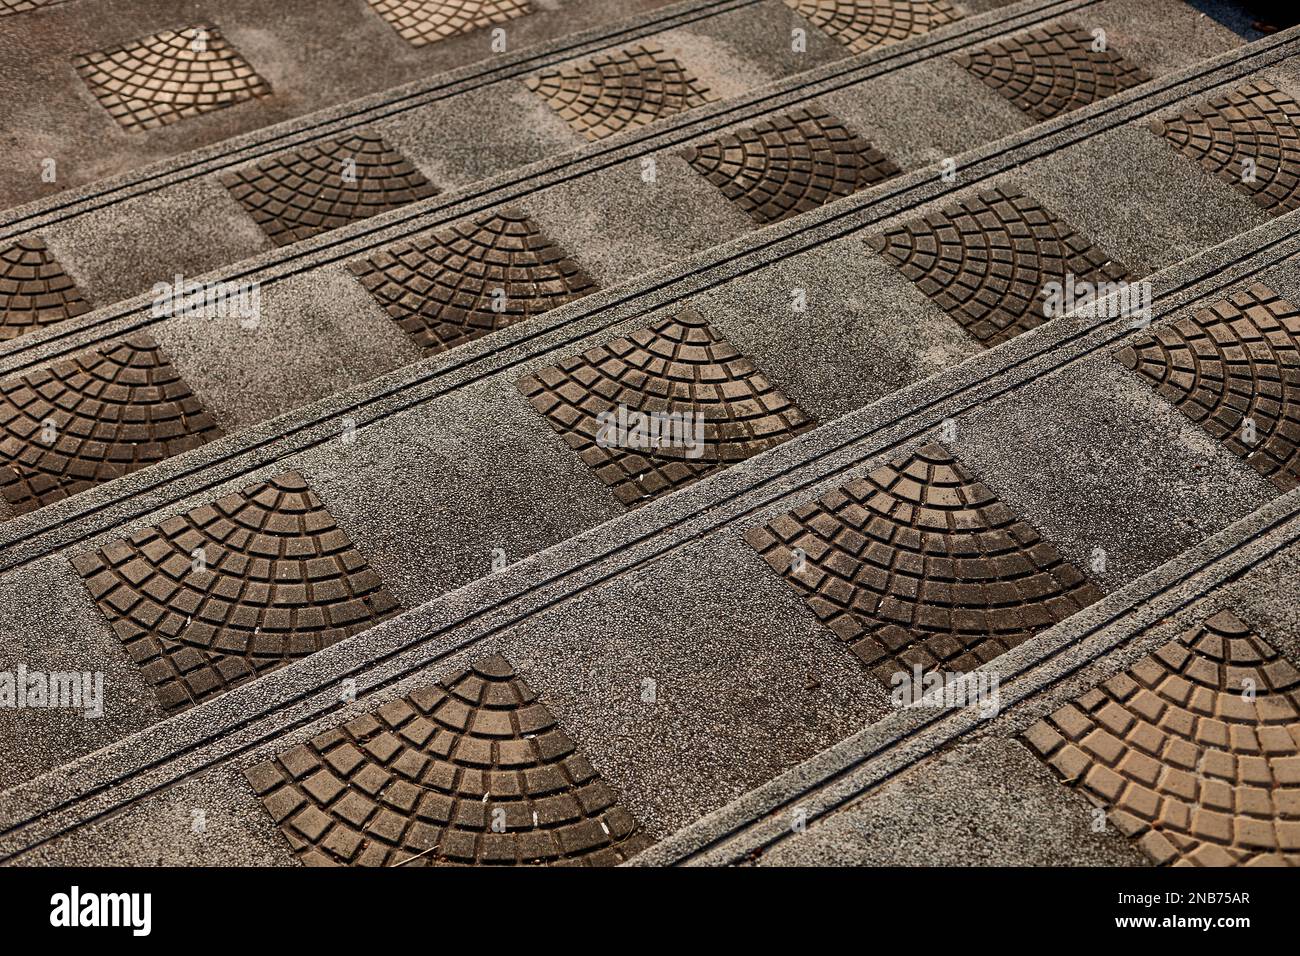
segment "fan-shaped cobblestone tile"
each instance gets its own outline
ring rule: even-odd
[[[311,144],[244,169],[223,173],[222,182],[276,244],[287,245],[438,194],[438,190],[400,153],[388,147],[378,134],[359,133],[340,139]]]
[[[683,154],[689,164],[760,224],[773,223],[818,207],[899,174],[901,170],[880,151],[845,126],[839,119],[823,111],[796,110],[729,133],[716,141],[689,148]]]
[[[350,264],[349,268],[404,331],[428,352],[440,352],[533,317],[594,291],[597,284],[521,210],[508,208],[389,247],[370,257]]]
[[[948,669],[964,672],[976,668],[1100,598],[1102,592],[1027,523],[1019,519],[982,484],[971,479],[944,447],[934,443],[848,484],[828,496],[749,530],[745,539],[804,597],[808,605],[885,685],[899,671]]]
[[[16,513],[28,512],[219,438],[221,432],[152,337],[138,332],[123,341],[52,364],[48,368],[0,383],[0,491]]]
[[[531,4],[526,0],[368,0],[370,6],[413,46],[418,47],[521,17],[531,13]]]
[[[289,471],[73,559],[73,564],[133,660],[154,687],[164,710],[174,711],[188,707],[366,629],[397,612],[398,604],[299,473]]]
[[[1300,208],[1300,103],[1267,81],[1261,79],[1215,98],[1174,118],[1152,121],[1152,130],[1168,139],[1176,149],[1224,181],[1249,195],[1260,207],[1277,214]]]
[[[1035,201],[1020,193],[994,189],[868,240],[869,247],[886,258],[981,343],[990,348],[1044,323],[1045,289],[1050,282],[1064,283],[1068,274],[1078,283],[1121,282],[1127,271]]]
[[[633,856],[651,842],[567,734],[505,658],[496,655],[435,686],[409,694],[247,770],[248,780],[298,856],[309,865],[385,866],[574,864],[615,865]]]
[[[182,30],[160,32],[106,51],[85,54],[74,59],[76,69],[95,96],[120,125],[128,129],[151,129],[271,93],[268,85],[229,44],[215,26],[205,24]]]
[[[525,79],[526,86],[543,97],[556,112],[576,131],[592,142],[712,102],[717,97],[658,45],[644,43],[612,54],[603,54],[585,62],[542,73]]]
[[[687,309],[676,317],[588,351],[519,381],[518,388],[624,505],[635,505],[668,493],[788,439],[812,426],[812,420],[770,383],[766,376],[693,310]]]
[[[1300,311],[1264,285],[1258,283],[1212,306],[1160,328],[1116,353],[1117,360],[1155,384],[1159,393],[1285,491],[1300,485]]]
[[[26,237],[0,249],[0,340],[13,339],[39,327],[63,321],[90,311],[90,306],[40,238]]]
[[[1112,48],[1094,49],[1098,41],[1089,30],[1070,23],[1062,22],[1038,28],[1008,39],[995,41],[978,51],[956,55],[957,62],[1022,110],[1039,120],[1046,120],[1151,80],[1146,71],[1126,60]]]
[[[925,33],[961,18],[961,14],[946,0],[784,0],[787,5],[822,30],[844,43],[855,54]]]
[[[70,1],[68,0],[0,0],[0,17],[25,12],[36,9],[59,5]]]
[[[1107,811],[1108,820],[1138,844],[1154,863],[1210,866],[1300,864],[1300,672],[1230,611],[1223,611],[1032,726],[1024,734],[1026,742],[1068,783]]]

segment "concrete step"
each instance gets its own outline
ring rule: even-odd
[[[878,815],[905,824],[889,775],[909,773],[933,799],[910,807],[919,839],[942,838],[955,788],[971,780],[979,814],[1005,766],[1040,797],[997,851],[1014,860],[1261,859],[1287,848],[1281,823],[1269,849],[1253,824],[1225,843],[1194,827],[1142,826],[1144,770],[1119,767],[1129,789],[1086,777],[1096,735],[1061,707],[1070,699],[1103,724],[1115,711],[1087,689],[1101,681],[1125,704],[1120,673],[1153,647],[1123,615],[1162,615],[1192,577],[1188,568],[1254,549],[1290,521],[1297,473],[1288,384],[1296,347],[1296,89],[1294,30],[1165,74],[956,155],[954,182],[938,166],[912,171],[456,348],[282,418],[223,437],[8,522],[0,607],[9,644],[29,669],[105,672],[105,715],[8,711],[0,854],[22,862],[351,862],[651,861],[875,860],[882,842],[852,837]],[[703,457],[609,449],[595,439],[597,414],[618,402],[643,410],[671,393],[708,409]],[[1251,662],[1273,698],[1289,694],[1284,592],[1234,611],[1257,635],[1220,653],[1219,685],[1198,665],[1187,673],[1225,701]],[[1009,709],[982,725],[976,710],[897,709],[883,677],[911,666],[1000,675]],[[1150,278],[1152,328],[1082,309],[1038,324],[1043,283],[1068,273],[1081,281]],[[1284,808],[1290,755],[1270,738],[1275,780],[1257,781],[1251,750],[1234,736],[1235,783]],[[934,768],[912,725],[962,743],[976,730],[1001,728],[990,746],[965,748],[953,774]],[[1069,838],[1089,808],[1053,772],[1115,799],[1095,843]],[[1185,642],[1203,656],[1238,624],[1218,618]],[[1060,840],[1034,844],[1028,824],[1059,812]],[[896,736],[903,765],[876,759]]]

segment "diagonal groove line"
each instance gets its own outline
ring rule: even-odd
[[[506,342],[491,336],[444,356],[412,364],[413,377],[372,390],[372,382],[353,387],[368,394],[334,407],[337,395],[167,461],[108,485],[98,494],[93,490],[8,522],[0,532],[0,572],[21,567],[61,549],[87,540],[105,529],[89,527],[89,518],[117,509],[109,518],[112,524],[127,523],[265,467],[258,453],[271,452],[270,461],[309,451],[334,439],[334,434],[311,437],[305,434],[331,420],[354,417],[360,430],[532,360],[591,338],[615,326],[668,307],[766,267],[770,259],[787,258],[844,237],[923,205],[971,188],[1033,160],[1158,111],[1180,100],[1235,81],[1282,58],[1300,39],[1299,26],[1264,42],[1269,45],[1228,59],[1227,63],[1171,78],[1155,93],[1140,87],[1080,109],[1075,121],[1043,124],[1047,129],[1024,131],[1024,141],[1011,146],[991,144],[973,152],[978,158],[963,166],[967,176],[962,183],[943,189],[928,167],[903,178],[903,183],[831,203],[811,222],[796,220],[767,237],[754,233],[624,285],[552,311],[548,316],[505,329]],[[602,316],[600,323],[584,330],[568,331],[563,327]],[[201,475],[202,480],[181,490],[175,484]],[[904,204],[887,212],[875,209],[893,200]],[[139,502],[144,495],[162,491],[149,503]],[[449,381],[411,396],[441,378]],[[23,545],[33,546],[26,554],[13,553]],[[669,293],[665,301],[653,301],[662,290]],[[249,432],[274,432],[259,439]],[[230,451],[220,451],[222,444],[238,445]]]
[[[632,528],[631,541],[617,542],[585,560],[563,564],[564,570],[534,583],[524,582],[513,594],[481,604],[409,641],[338,673],[318,675],[307,690],[295,690],[223,726],[210,720],[200,738],[180,745],[34,811],[23,811],[0,829],[0,839],[14,837],[55,813],[69,814],[130,780],[194,755],[197,761],[132,795],[126,795],[14,850],[0,850],[0,861],[44,844],[75,828],[112,815],[127,806],[323,717],[338,703],[323,687],[350,677],[358,680],[358,699],[431,667],[534,615],[653,562],[723,526],[748,518],[779,500],[800,495],[885,452],[889,441],[898,444],[924,434],[943,414],[952,415],[1008,393],[1030,377],[1040,377],[1095,353],[1131,330],[1104,317],[1064,335],[1048,349],[1013,359],[984,377],[952,387],[948,393],[863,428],[833,447],[783,466],[776,453],[794,454],[812,433],[793,440],[732,469],[767,470],[749,485],[727,492],[724,473],[695,485],[704,501],[677,519],[672,516],[673,504],[682,505],[689,497],[689,489],[581,534],[515,565],[521,576],[534,566],[591,543],[599,532]],[[1283,230],[1283,234],[1254,244],[1239,237],[1186,261],[1201,266],[1199,274],[1175,283],[1157,297],[1162,318],[1300,253],[1300,213],[1293,213],[1246,234],[1257,236]],[[462,597],[493,585],[486,578],[413,609],[404,618],[444,606],[453,594]],[[143,742],[169,730],[166,719],[97,753],[126,750],[133,739]],[[310,657],[257,682],[272,694],[287,672],[302,674]],[[253,727],[296,705],[315,708],[294,719],[277,721],[268,730]],[[237,704],[239,689],[195,709],[215,716],[220,708]],[[953,378],[1001,350],[1004,362],[1009,354],[1005,346],[963,362],[942,379]],[[872,410],[870,405],[822,427],[852,427]],[[807,475],[824,462],[859,445],[851,461]],[[887,437],[866,448],[872,439],[910,422],[916,426],[903,438]],[[436,638],[482,623],[480,630],[432,647]],[[9,793],[41,791],[41,781],[57,770],[10,789]],[[228,738],[248,728],[257,736],[247,743],[231,745]],[[1239,252],[1225,265],[1212,253],[1232,246]],[[691,529],[678,540],[657,541],[675,528]],[[806,473],[791,487],[775,487],[782,477]],[[638,533],[639,518],[648,515],[659,524]],[[903,399],[926,383],[919,383],[894,395]],[[1048,338],[1049,323],[1028,334]],[[578,580],[592,568],[600,572],[590,580]],[[386,675],[375,673],[388,662],[395,664]],[[64,766],[83,764],[90,758],[83,756]],[[933,409],[927,424],[914,422]],[[964,407],[953,409],[959,398],[967,399]],[[652,545],[646,553],[633,553],[644,545]],[[1050,363],[1046,371],[1029,366]]]
[[[1300,492],[1293,492],[1276,500],[1153,570],[1109,598],[1128,598],[1101,620],[1064,639],[1062,624],[1042,634],[1014,656],[1028,659],[998,674],[1003,681],[1016,681],[1005,714],[1049,687],[1069,679],[1118,649],[1136,642],[1156,625],[1242,577],[1300,541]],[[686,865],[719,851],[727,863],[768,849],[790,837],[787,827],[733,849],[726,846],[751,831],[778,826],[773,817],[795,804],[846,780],[847,791],[820,801],[806,815],[811,823],[893,780],[967,734],[981,722],[968,707],[955,714],[913,715],[915,721],[837,768],[819,773],[811,765],[890,719],[888,715],[864,726],[856,733],[714,812],[721,813],[750,797],[763,802],[766,791],[779,788],[779,780],[807,775],[811,768],[818,778],[796,788],[792,794],[769,800],[752,812],[741,810],[746,818],[726,827],[722,832],[679,852],[668,846],[669,865]],[[912,743],[929,730],[936,731],[925,743],[859,786],[847,780],[863,768]],[[1206,551],[1205,557],[1156,589],[1145,588],[1143,583],[1188,560],[1189,552]],[[1154,621],[1141,622],[1145,607],[1200,577],[1172,607],[1162,607]],[[1126,619],[1132,619],[1136,626],[1111,640],[1099,639],[1090,650],[1080,646]],[[1268,548],[1225,570],[1220,569],[1260,540],[1277,535]],[[664,842],[688,842],[699,821],[676,832]],[[1251,530],[1265,512],[1281,509],[1264,527]],[[1060,673],[1049,672],[1048,664],[1074,656]],[[1224,548],[1216,549],[1218,541],[1238,538]],[[994,670],[987,664],[980,671]]]
[[[74,211],[76,215],[154,191],[154,181],[166,180],[166,184],[183,182],[313,140],[394,116],[490,83],[515,78],[556,63],[761,3],[764,0],[706,0],[694,3],[681,3],[629,23],[619,24],[603,33],[592,30],[557,39],[504,58],[507,62],[475,71],[479,64],[471,64],[435,74],[436,80],[414,80],[396,87],[397,91],[419,86],[390,100],[384,98],[395,90],[377,92],[358,98],[362,104],[379,99],[375,105],[338,105],[284,121],[267,129],[250,131],[208,148],[200,157],[178,166],[171,165],[182,156],[155,165],[167,167],[151,173],[149,167],[123,175],[131,181],[118,185],[87,185],[63,200],[63,194],[24,205],[41,207],[26,213],[21,205],[0,216],[0,239],[10,238],[31,229],[44,227],[59,219],[50,216],[104,197],[113,198]],[[290,124],[295,128],[277,134],[270,131]]]
[[[903,43],[811,70],[735,99],[691,110],[662,122],[546,160],[279,249],[268,250],[253,258],[218,267],[203,278],[219,275],[226,281],[246,280],[266,271],[274,272],[262,281],[272,284],[457,221],[591,175],[643,155],[680,146],[709,131],[764,116],[772,110],[796,105],[990,39],[987,32],[999,37],[1098,3],[1103,0],[1061,0],[1046,6],[970,26],[958,33],[935,30]],[[85,333],[106,327],[141,311],[143,295],[135,295],[68,322],[0,343],[0,360],[40,351],[41,355],[9,365],[6,376],[86,348]],[[130,323],[104,330],[103,336],[124,335],[165,320],[146,313]],[[44,350],[55,343],[65,343],[55,351]]]

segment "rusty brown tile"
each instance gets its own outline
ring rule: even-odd
[[[1213,174],[1250,196],[1261,207],[1276,214],[1300,208],[1300,103],[1270,83],[1262,79],[1216,97],[1175,117],[1151,122],[1154,132],[1167,138],[1175,148]]]
[[[432,687],[409,694],[249,769],[245,776],[297,855],[308,865],[396,866],[465,865],[616,865],[642,850],[651,842],[576,745],[505,658],[497,654]]]
[[[370,6],[413,46],[418,47],[521,17],[531,13],[531,4],[526,0],[368,0]]]
[[[90,307],[72,281],[39,238],[26,237],[0,249],[0,340],[10,340],[40,327],[69,319],[89,311]]]
[[[576,131],[592,142],[711,102],[717,97],[658,45],[643,43],[611,54],[603,54],[588,61],[541,73],[524,79],[526,86],[543,97],[554,110]]]
[[[1258,283],[1207,308],[1155,330],[1115,354],[1121,363],[1155,384],[1158,393],[1284,491],[1300,486],[1300,311],[1264,285]]]
[[[72,562],[90,593],[167,711],[184,709],[373,626],[398,611],[398,603],[299,473],[286,472],[75,558]]]
[[[596,290],[596,283],[521,210],[507,208],[391,246],[365,259],[350,263],[349,268],[403,330],[428,352],[440,352],[541,314]]]
[[[1208,865],[1300,865],[1300,672],[1231,611],[1221,611],[1134,665],[1026,730],[1024,740],[1064,781],[1107,810],[1107,818],[1157,864]]]
[[[799,109],[724,135],[718,140],[687,149],[683,154],[689,164],[760,224],[776,222],[813,209],[899,174],[901,170],[877,149],[845,126],[839,119],[823,111]]]
[[[1067,22],[1058,22],[1008,39],[995,41],[978,51],[956,55],[956,61],[994,90],[1036,119],[1045,120],[1146,82],[1152,78],[1146,71],[1126,60],[1112,48],[1093,50],[1094,38],[1089,30]]]
[[[1124,281],[1127,270],[1032,199],[1018,192],[993,189],[868,240],[868,247],[883,256],[985,346],[992,347],[1044,323],[1044,287],[1050,282],[1063,282],[1068,273],[1079,282]]]
[[[887,685],[897,671],[948,669],[965,672],[981,665],[1099,599],[1101,591],[979,482],[972,479],[942,445],[930,444],[846,485],[826,497],[779,516],[747,533],[746,540],[802,595],[815,614]]]
[[[70,0],[0,0],[0,17],[63,4]]]
[[[378,134],[356,133],[341,139],[313,143],[246,168],[222,174],[222,182],[277,245],[284,246],[438,194],[438,190],[400,153],[388,147]]]
[[[959,20],[962,15],[946,0],[785,0],[786,5],[847,46],[853,53],[859,53],[926,33],[938,27]]]
[[[624,505],[635,505],[675,490],[784,441],[812,426],[812,421],[695,311],[688,309],[673,318],[597,347],[519,381],[518,388]],[[655,448],[633,447],[633,443],[616,440],[620,407],[627,412],[623,435],[636,435],[637,422],[657,413],[700,417],[698,436],[691,425],[681,441]]]
[[[155,341],[145,333],[137,333],[119,342],[53,364],[48,368],[0,383],[0,491],[16,513],[28,512],[204,444],[222,433]]]
[[[95,96],[120,125],[128,129],[150,129],[269,94],[270,87],[226,41],[217,27],[206,23],[185,29],[163,31],[109,50],[86,54],[73,60],[76,69]]]

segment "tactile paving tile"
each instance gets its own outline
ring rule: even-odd
[[[391,246],[365,259],[349,263],[350,269],[404,331],[429,352],[437,353],[543,313],[596,290],[596,283],[520,209],[508,208]]]
[[[809,607],[887,685],[897,671],[948,669],[963,672],[974,669],[1101,598],[1101,591],[979,482],[972,479],[942,445],[929,444],[846,485],[822,499],[800,507],[746,533],[746,539],[805,599]]]
[[[269,86],[228,43],[215,26],[205,24],[179,31],[163,31],[106,51],[87,54],[74,59],[75,67],[92,92],[120,125],[130,130],[154,128],[271,93]]]
[[[901,170],[880,151],[845,126],[841,120],[827,113],[798,110],[766,119],[752,127],[739,129],[717,140],[687,149],[683,154],[688,163],[760,224],[772,223],[818,207],[899,174]]]
[[[659,46],[647,42],[636,46],[526,78],[524,82],[529,89],[538,93],[576,131],[592,142],[714,101],[716,96]]]
[[[855,54],[925,33],[961,18],[961,14],[946,0],[785,0],[786,5],[847,46]]]
[[[0,491],[15,513],[26,513],[206,443],[222,433],[157,344],[148,334],[136,333],[121,341],[57,362],[44,369],[0,383]]]
[[[1152,130],[1168,139],[1175,148],[1224,181],[1249,195],[1259,206],[1276,214],[1300,208],[1300,103],[1270,83],[1261,79],[1215,98],[1174,118],[1152,121]],[[1255,165],[1249,171],[1247,159]]]
[[[1159,394],[1286,492],[1300,484],[1300,311],[1264,285],[1257,283],[1207,308],[1155,330],[1115,353],[1117,360],[1154,383]],[[1246,420],[1253,422],[1255,441],[1247,441]]]
[[[882,255],[984,345],[991,348],[1043,323],[1044,286],[1049,282],[1063,282],[1068,272],[1079,282],[1123,281],[1128,271],[1032,199],[1018,192],[993,189],[868,240],[868,247]]]
[[[366,629],[397,612],[398,604],[299,473],[288,471],[274,477],[73,559],[90,593],[168,712],[186,708]]]
[[[25,12],[36,9],[63,4],[70,0],[0,0],[0,17]]]
[[[526,0],[368,0],[370,6],[413,46],[418,47],[524,16],[531,12],[531,4]]]
[[[635,505],[670,492],[775,445],[811,427],[813,422],[695,311],[688,308],[674,318],[614,340],[518,381],[520,391],[624,504]],[[647,449],[607,440],[621,405],[630,413],[672,413],[702,417],[697,437],[694,428],[695,418],[688,419],[687,434],[678,433],[676,446]],[[695,449],[681,444],[681,438],[701,440]],[[636,428],[635,417],[626,419],[629,430]],[[601,413],[612,416],[602,428]]]
[[[1107,819],[1138,844],[1154,863],[1192,865],[1300,865],[1300,672],[1230,611],[1222,611],[1028,729],[1023,738],[1065,781],[1108,810]]]
[[[245,771],[248,780],[300,859],[310,865],[382,866],[574,864],[615,865],[643,850],[651,842],[567,734],[505,658],[497,654],[435,686],[413,692]]]
[[[1126,60],[1110,46],[1101,51],[1093,50],[1094,39],[1089,30],[1070,23],[1062,22],[1031,30],[1018,36],[996,41],[973,53],[957,54],[956,61],[1019,108],[1039,120],[1046,120],[1151,80],[1147,72]]]
[[[0,340],[10,340],[42,326],[66,320],[90,311],[90,307],[74,284],[40,239],[33,237],[26,237],[0,249]]]
[[[438,190],[400,153],[388,147],[378,134],[357,133],[341,139],[314,143],[246,168],[223,173],[221,181],[275,243],[281,247],[438,194]]]

